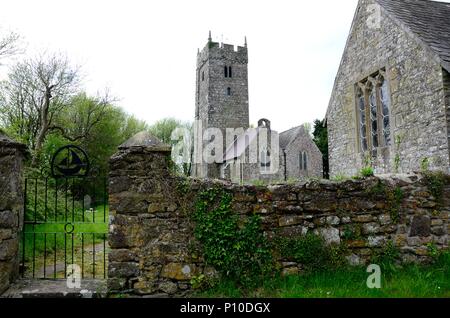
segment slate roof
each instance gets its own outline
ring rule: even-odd
[[[279,145],[280,149],[286,149],[287,147],[291,142],[298,134],[300,129],[304,129],[303,126],[298,126],[286,131],[281,133],[279,137]]]
[[[425,0],[376,0],[384,9],[407,27],[433,51],[441,58],[443,67],[450,72],[450,3]]]

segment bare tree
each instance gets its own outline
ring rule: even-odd
[[[21,50],[19,47],[18,43],[20,39],[20,35],[16,33],[12,32],[6,35],[7,36],[0,37],[0,59],[3,58],[9,57],[17,54],[21,52]]]
[[[37,58],[29,59],[19,63],[13,67],[8,80],[3,86],[3,113],[2,120],[14,125],[17,130],[26,138],[33,152],[32,165],[36,166],[37,162],[43,143],[53,124],[56,116],[70,103],[70,98],[78,91],[79,77],[79,71],[77,67],[72,67],[66,57],[59,55],[52,55],[50,56],[42,55]]]

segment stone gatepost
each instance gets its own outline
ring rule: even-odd
[[[23,194],[22,185],[23,163],[26,152],[26,146],[22,144],[15,142],[2,134],[0,133],[0,294],[2,294],[19,275],[19,245],[20,235],[23,225]]]
[[[159,246],[164,245],[164,239],[169,240],[170,233],[176,226],[178,219],[175,215],[177,208],[172,204],[173,180],[169,168],[171,148],[146,132],[142,132],[136,135],[119,147],[119,151],[110,160],[109,198],[110,210],[110,219],[109,242],[111,249],[109,256],[108,277],[108,287],[110,294],[129,293],[140,295],[151,295],[164,293],[161,289],[166,289],[168,295],[178,289],[176,285],[161,285],[159,278],[166,256]],[[166,250],[172,246],[166,246]]]

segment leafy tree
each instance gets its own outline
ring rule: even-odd
[[[176,164],[177,171],[183,174],[189,176],[191,171],[191,160],[193,152],[192,142],[192,124],[187,122],[183,122],[174,118],[165,118],[154,123],[149,129],[152,134],[163,142],[174,147],[172,152],[173,160]],[[190,141],[181,145],[183,149],[175,148],[176,144],[178,146],[182,137],[184,142],[186,138]],[[185,153],[182,159],[177,152],[181,151]],[[187,156],[190,160],[185,160]],[[185,136],[187,132],[189,136]],[[188,147],[188,149],[184,149],[184,147]],[[189,154],[186,156],[186,151]]]
[[[71,65],[66,57],[58,55],[43,55],[33,59],[29,59],[19,63],[12,68],[7,81],[3,82],[0,88],[0,122],[12,136],[28,145],[32,155],[31,165],[36,168],[40,165],[43,145],[48,135],[57,133],[70,142],[75,143],[87,138],[95,126],[102,120],[108,107],[113,102],[107,93],[102,97],[88,97],[79,90],[80,79],[79,70]]]
[[[323,170],[324,178],[329,178],[329,161],[328,157],[329,153],[328,146],[328,135],[327,128],[326,124],[324,120],[315,120],[314,125],[314,132],[313,130],[314,141],[322,153],[323,157]]]
[[[58,131],[54,131],[47,136],[43,147],[40,165],[47,170],[50,166],[52,156],[59,147],[69,144],[74,144],[82,147],[88,154],[93,172],[104,177],[108,171],[108,163],[109,159],[117,150],[118,146],[138,132],[148,129],[147,124],[126,113],[119,107],[108,103],[101,111],[102,114],[96,124],[90,128],[88,134],[83,134],[83,138],[68,138]],[[87,119],[79,116],[88,108],[90,103],[95,103],[96,98],[90,98],[83,94],[75,97],[71,104],[71,108],[62,114],[65,120],[65,130],[76,136],[82,131],[78,125],[86,125]]]
[[[149,127],[149,131],[156,137],[161,141],[169,145],[173,145],[172,136],[173,131],[180,127],[184,127],[187,125],[181,121],[174,118],[165,118],[160,120],[159,120]]]
[[[23,142],[27,143],[32,151],[32,165],[36,168],[45,137],[53,130],[57,115],[67,106],[70,99],[77,90],[79,79],[78,70],[70,65],[68,59],[57,55],[47,57],[43,56],[33,59],[29,59],[19,63],[13,67],[7,81],[2,86],[2,96],[0,109],[2,114],[2,120]]]

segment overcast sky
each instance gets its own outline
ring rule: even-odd
[[[273,128],[280,131],[324,117],[331,90],[358,0],[325,0],[317,1],[283,0],[259,1],[229,0],[225,1],[209,0],[164,0],[156,1],[140,0],[1,0],[0,25],[4,29],[12,29],[24,36],[27,43],[27,54],[31,55],[40,51],[57,51],[67,54],[74,63],[81,65],[86,78],[85,85],[88,92],[93,93],[108,87],[113,94],[121,99],[119,103],[125,110],[150,123],[165,117],[174,117],[184,120],[192,120],[195,112],[195,74],[197,49],[205,46],[210,29],[214,40],[242,46],[246,35],[248,40],[249,58],[250,117],[252,123],[263,117],[271,120]],[[7,68],[3,66],[0,70],[4,74]]]

